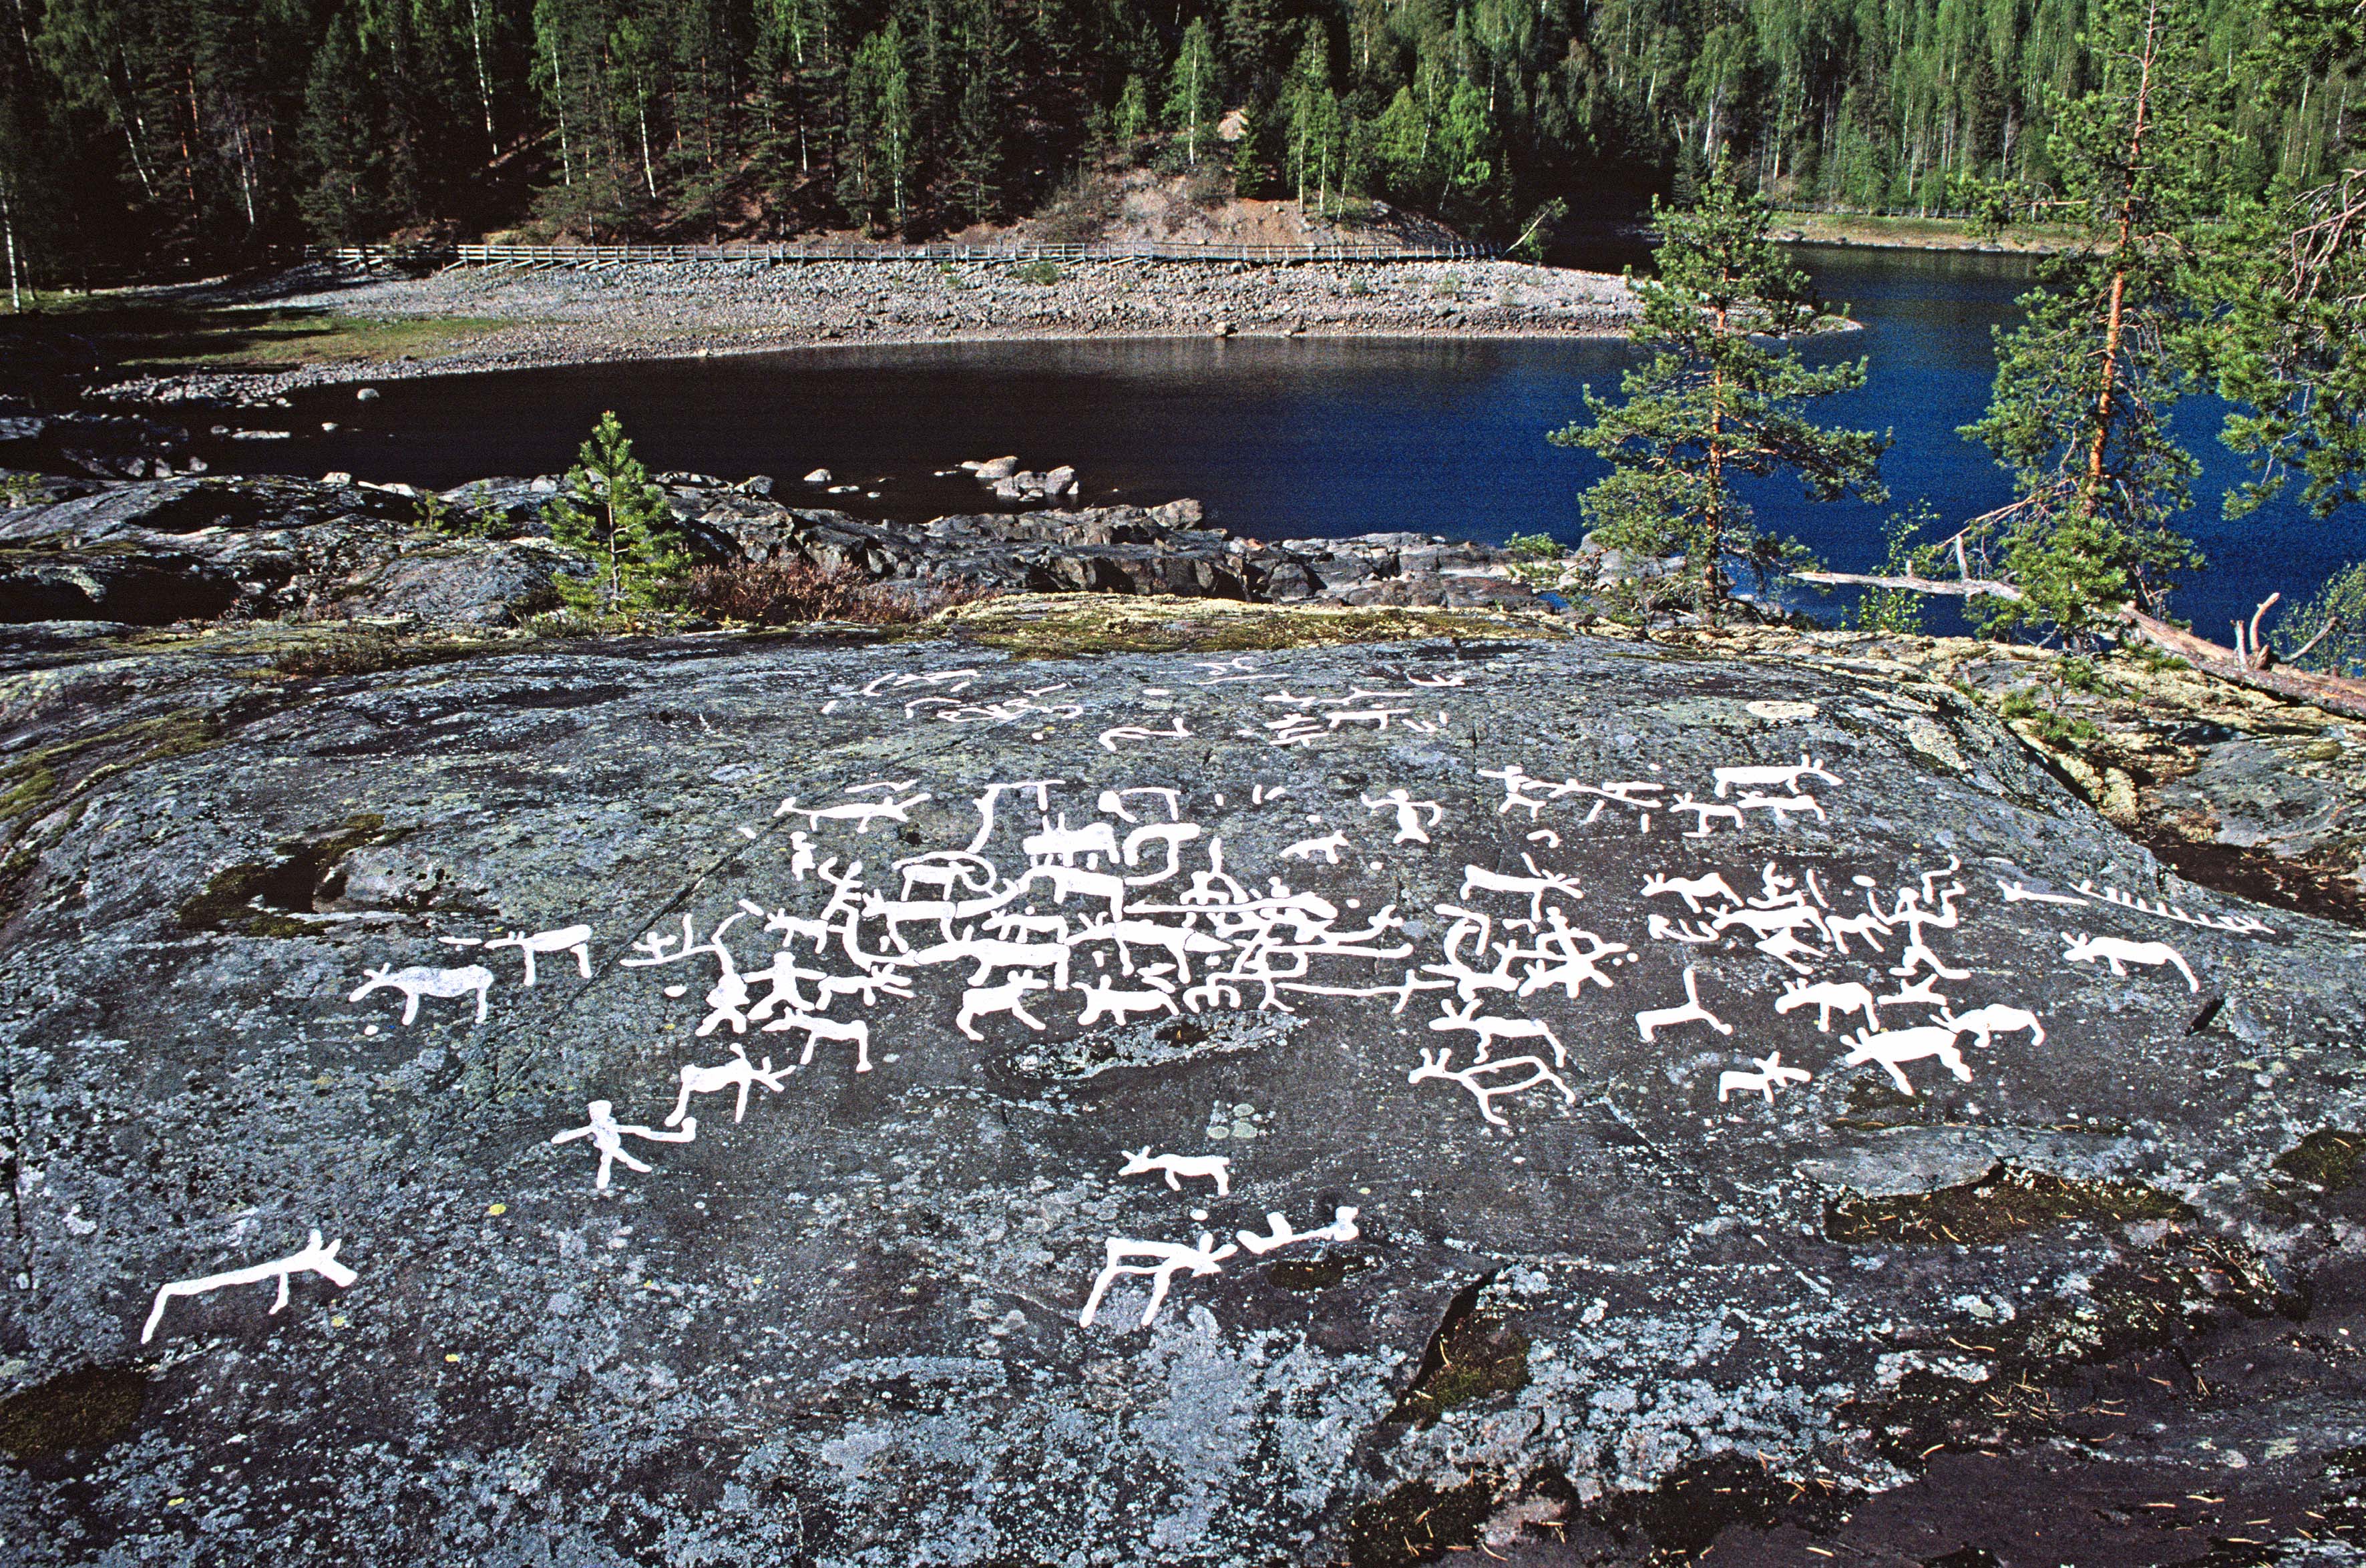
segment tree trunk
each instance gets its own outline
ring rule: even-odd
[[[2135,93],[2127,165],[2127,184],[2120,195],[2117,244],[2108,298],[2104,342],[2093,437],[2089,456],[2086,508],[2091,514],[2102,486],[2109,435],[2115,414],[2117,358],[2124,343],[2125,287],[2132,258],[2138,177],[2145,141],[2148,131],[2149,90],[2158,36],[2158,0],[2147,11]]]
[[[13,209],[8,198],[6,182],[0,179],[0,237],[5,237],[8,273],[9,290],[12,312],[20,312],[22,307],[18,256],[13,220]]]

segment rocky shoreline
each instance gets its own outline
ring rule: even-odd
[[[1502,262],[1260,265],[1133,261],[1042,265],[1048,271],[979,263],[679,264],[512,272],[454,268],[420,277],[338,276],[319,267],[214,297],[234,302],[383,318],[500,321],[453,353],[389,361],[354,361],[274,371],[220,370],[123,378],[92,389],[92,398],[120,404],[249,405],[309,387],[437,374],[831,346],[1031,340],[1195,336],[1424,337],[1606,336],[1625,332],[1633,310],[1620,277]]]

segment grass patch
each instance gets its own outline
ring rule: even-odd
[[[167,302],[111,294],[76,299],[69,308],[0,319],[0,359],[19,353],[31,360],[86,362],[94,354],[116,370],[174,372],[196,368],[284,368],[297,366],[431,356],[451,351],[469,339],[511,323],[492,318],[365,318],[318,308],[219,307]]]
[[[130,768],[197,751],[212,743],[219,730],[211,716],[186,709],[130,722],[99,733],[59,743],[0,764],[0,822],[6,822],[77,795],[97,782]],[[96,755],[101,760],[78,774],[75,766]]]
[[[388,631],[364,627],[295,641],[273,654],[268,664],[274,673],[293,679],[318,680],[366,675],[468,657],[493,645],[480,642],[428,642],[406,638]]]
[[[2075,1180],[2004,1167],[1980,1180],[1917,1195],[1838,1200],[1826,1206],[1825,1231],[1830,1239],[1845,1244],[1992,1245],[2025,1234],[2072,1221],[2113,1224],[2134,1221],[2191,1219],[2193,1212],[2181,1201],[2142,1182],[2124,1180]]]
[[[1990,248],[2034,252],[2058,250],[2071,236],[2067,231],[2045,226],[2017,226],[1997,238],[1983,234],[1971,220],[1963,219],[1782,211],[1774,216],[1778,235],[1786,231],[1803,243],[1941,250]]]
[[[2307,1134],[2293,1147],[2278,1156],[2271,1163],[2273,1169],[2331,1192],[2344,1190],[2357,1184],[2361,1160],[2366,1157],[2366,1134],[2327,1127]]]
[[[1574,635],[1566,625],[1544,614],[1414,607],[1313,607],[1257,604],[1236,601],[1144,594],[1009,594],[951,609],[930,624],[958,637],[1026,657],[1068,657],[1116,652],[1254,651],[1439,638],[1459,640],[1565,639]]]

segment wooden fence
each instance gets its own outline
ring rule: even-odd
[[[1319,243],[1295,244],[1056,243],[986,246],[946,243],[913,245],[877,245],[846,242],[800,243],[531,245],[527,244],[366,245],[315,248],[314,256],[336,265],[366,271],[459,266],[517,270],[564,268],[597,270],[614,266],[715,263],[791,265],[817,263],[937,262],[995,265],[1035,262],[1155,261],[1265,265],[1482,260],[1496,255],[1496,248],[1462,241],[1433,245]]]

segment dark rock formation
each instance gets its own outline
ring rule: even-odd
[[[51,630],[5,641],[5,1135],[14,1216],[0,1236],[0,1529],[18,1562],[1412,1563],[1468,1546],[1526,1563],[1657,1561],[2164,1562],[2359,1529],[2366,1312],[2366,981],[2355,932],[2179,884],[1977,704],[1935,682],[1579,640],[1256,650],[1355,613],[1228,609],[1222,651],[1042,660],[948,641],[870,648],[732,637],[297,655],[281,627],[121,642]],[[276,1316],[271,1276],[157,1303],[159,1286],[303,1255],[316,1227],[352,1284],[299,1272]],[[691,1141],[625,1135],[603,1191],[585,1104],[661,1135],[690,1071]],[[1875,997],[1895,1072],[1853,1050],[1855,986]],[[527,973],[512,934],[548,934]]]

